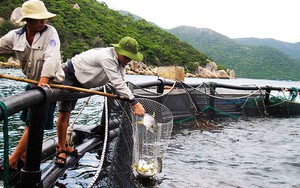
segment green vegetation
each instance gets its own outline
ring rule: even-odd
[[[234,40],[208,29],[202,29],[186,26],[181,26],[170,30],[170,32],[182,40],[190,44],[195,48],[205,53],[219,64],[230,69],[235,70],[237,77],[263,79],[271,79],[300,80],[300,64],[299,60],[294,59],[277,49],[266,46],[243,45],[238,43]]]
[[[284,42],[269,38],[261,39],[255,38],[251,37],[253,38],[236,38],[233,40],[240,44],[245,45],[264,46],[266,46],[277,49],[282,52],[293,58],[300,60],[300,42],[294,43],[292,43]]]
[[[168,31],[164,30],[141,18],[124,12],[120,12],[109,9],[105,3],[100,3],[95,0],[44,0],[49,11],[58,14],[55,18],[48,22],[55,27],[60,35],[63,59],[65,61],[80,52],[96,47],[106,47],[113,43],[117,43],[123,36],[131,36],[137,39],[140,45],[140,49],[144,56],[143,62],[148,66],[152,65],[157,66],[177,65],[185,67],[186,71],[193,73],[197,66],[206,64],[208,59],[215,61],[218,65],[218,69],[226,70],[227,68],[235,70],[237,77],[253,78],[272,79],[300,80],[300,64],[299,60],[293,59],[288,55],[293,54],[296,58],[295,52],[289,54],[281,52],[282,45],[276,43],[277,48],[273,48],[260,45],[243,45],[227,37],[208,29],[202,29],[190,27],[178,27]],[[0,25],[0,37],[16,26],[8,21],[13,10],[17,7],[21,6],[24,0],[16,0],[12,1],[0,1],[0,17],[6,18]],[[295,44],[294,46],[283,49],[290,52],[296,45],[297,49],[299,44]],[[75,9],[73,4],[77,4],[81,9]],[[271,41],[269,46],[275,44]]]
[[[148,65],[162,66],[171,65],[178,65],[186,67],[188,71],[194,72],[196,61],[201,65],[207,64],[207,56],[195,49],[187,43],[181,41],[170,33],[155,26],[142,19],[137,20],[131,15],[122,16],[118,11],[110,10],[105,3],[100,3],[95,0],[46,0],[45,3],[49,11],[58,14],[55,18],[48,22],[57,29],[60,36],[62,47],[61,49],[64,60],[70,58],[74,55],[81,52],[94,47],[106,47],[113,43],[117,43],[123,36],[130,36],[136,38],[140,45],[140,49],[145,58],[143,62]],[[13,9],[23,4],[24,0],[17,0],[13,1],[0,2],[0,11],[5,13],[3,17],[8,20]],[[80,9],[73,8],[73,4],[78,4]],[[5,26],[7,30],[12,28]]]

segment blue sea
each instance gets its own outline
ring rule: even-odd
[[[218,129],[211,131],[202,131],[198,130],[184,129],[176,133],[172,134],[167,152],[164,155],[162,172],[157,175],[158,184],[154,187],[171,188],[220,188],[300,188],[300,117],[286,118],[267,118],[242,118],[238,120],[232,121],[221,122],[216,125]],[[87,153],[79,162],[79,168],[68,170],[64,179],[60,180],[67,188],[87,187],[93,178],[89,174],[96,172],[99,162],[97,154],[93,153]],[[185,83],[214,82],[238,85],[246,85],[286,87],[295,87],[300,88],[300,83],[296,81],[264,80],[256,79],[214,79],[186,78]],[[90,100],[89,105],[85,107],[75,124],[75,127],[92,125],[100,123],[100,119],[103,102],[103,97],[97,96],[93,96]],[[19,119],[19,113],[9,118],[10,149],[12,152],[22,134],[24,126]],[[26,83],[17,82],[5,79],[0,79],[0,97],[9,96],[22,91]],[[154,76],[126,75],[126,80],[137,83],[158,79]],[[24,76],[19,69],[0,69],[0,73],[8,74],[18,76]],[[81,98],[71,118],[71,123],[81,109],[83,103],[86,99]],[[45,132],[45,137],[55,136],[55,130]],[[1,155],[3,155],[3,135],[1,131],[0,138],[2,141],[0,145],[1,149]]]

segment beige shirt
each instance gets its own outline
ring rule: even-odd
[[[43,31],[36,33],[31,47],[26,39],[26,27],[24,26],[23,28],[10,31],[0,39],[0,54],[9,54],[15,52],[18,59],[20,61],[22,70],[28,79],[39,81],[40,77],[46,77],[50,78],[50,82],[61,83],[64,79],[64,73],[61,67],[61,63],[62,61],[60,53],[60,42],[58,34],[55,28],[47,24],[46,27]]]
[[[77,79],[83,87],[88,88],[98,87],[107,84],[109,81],[117,91],[119,93],[123,96],[127,97],[132,100],[134,97],[130,89],[128,88],[124,79],[125,69],[119,63],[117,59],[117,54],[112,46],[107,48],[97,48],[91,49],[75,56],[71,60],[75,71],[75,75]]]

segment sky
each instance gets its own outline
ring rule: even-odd
[[[300,41],[300,0],[98,0],[106,3],[110,9],[117,10],[124,10],[141,17],[150,22],[152,22],[161,27],[167,29],[171,29],[178,26],[192,26],[198,28],[208,28],[230,38],[246,38],[250,37],[261,38],[271,38],[285,42],[295,43]]]

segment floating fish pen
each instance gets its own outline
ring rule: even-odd
[[[73,130],[73,138],[74,144],[80,154],[78,157],[68,156],[66,166],[62,167],[55,165],[53,160],[57,139],[53,138],[44,140],[43,135],[43,125],[45,121],[45,108],[50,101],[57,101],[67,99],[75,99],[87,97],[92,94],[77,92],[69,92],[59,89],[51,89],[41,87],[0,99],[2,105],[0,113],[0,120],[4,120],[3,132],[5,137],[4,144],[4,159],[2,163],[8,170],[8,149],[7,118],[25,108],[31,107],[30,114],[31,118],[28,145],[26,152],[26,161],[23,167],[12,173],[7,170],[2,173],[2,184],[6,187],[53,187],[68,168],[75,166],[84,154],[100,147],[100,165],[93,181],[88,187],[140,187],[135,178],[139,176],[146,177],[155,175],[162,170],[163,154],[167,149],[167,143],[173,128],[178,130],[184,122],[199,120],[209,121],[226,118],[232,118],[236,119],[246,116],[292,116],[300,114],[300,105],[294,101],[298,93],[297,88],[288,88],[284,89],[270,86],[263,87],[251,86],[236,86],[213,83],[188,84],[167,80],[159,79],[156,81],[139,84],[128,83],[134,94],[144,106],[148,106],[149,100],[152,107],[147,107],[146,111],[150,116],[148,120],[140,119],[132,115],[130,104],[122,99],[106,97],[106,101],[102,111],[102,124]],[[274,91],[288,95],[284,97],[272,94]],[[114,89],[108,86],[109,93],[115,94]],[[46,164],[41,168],[41,164]]]
[[[186,84],[182,82],[176,82],[168,80],[159,80],[149,83],[135,85],[131,83],[135,95],[141,97],[150,98],[159,102],[167,107],[172,111],[174,118],[174,122],[182,122],[200,117],[207,120],[215,120],[227,118],[232,118],[237,119],[241,117],[258,117],[265,116],[286,117],[295,116],[300,114],[300,103],[295,102],[295,100],[298,95],[298,89],[293,87],[291,88],[284,88],[268,86],[261,87],[257,86],[239,86],[222,84],[210,82],[208,83],[190,84]]]

